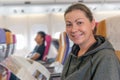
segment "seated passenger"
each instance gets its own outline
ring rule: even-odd
[[[42,31],[39,31],[36,36],[35,39],[35,40],[37,44],[34,49],[31,53],[31,54],[27,56],[29,57],[33,60],[38,61],[38,60],[42,60],[43,55],[45,50],[45,38],[46,34]]]
[[[95,31],[93,34],[93,32],[95,28],[95,21],[91,11],[90,10],[87,6],[83,4],[77,3],[78,4],[74,4],[68,7],[64,14],[64,16],[66,27],[66,31],[68,36],[74,44],[72,47],[72,49],[65,63],[62,74],[61,79],[62,80],[120,80],[120,63],[117,56],[115,55],[115,51],[111,43],[104,37],[97,35],[95,35]]]

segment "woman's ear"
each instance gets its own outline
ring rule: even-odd
[[[92,27],[93,32],[96,26],[96,23],[94,18],[91,23]]]

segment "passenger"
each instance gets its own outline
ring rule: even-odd
[[[103,37],[101,36],[94,35],[94,32],[93,34],[95,27],[95,21],[91,12],[88,7],[87,7],[83,4],[78,3],[72,5],[66,10],[64,15],[66,24],[66,31],[69,37],[74,43],[72,50],[64,66],[64,68],[62,74],[61,80],[120,80],[120,63],[118,59],[115,54],[115,52],[110,42]]]
[[[31,59],[36,61],[41,60],[42,60],[45,49],[45,36],[46,36],[45,32],[41,31],[39,31],[36,36],[35,39],[35,40],[37,44],[34,49],[31,53],[32,56],[30,56]]]

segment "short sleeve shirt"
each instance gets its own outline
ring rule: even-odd
[[[40,54],[40,57],[36,60],[42,60],[45,49],[45,45],[44,44],[40,45],[39,46],[37,45],[34,49],[32,53],[34,53],[32,54],[36,53]]]

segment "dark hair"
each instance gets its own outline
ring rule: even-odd
[[[75,3],[77,4],[74,4],[68,7],[69,8],[65,11],[64,16],[68,13],[74,10],[79,10],[83,11],[87,18],[91,21],[93,20],[93,16],[92,13],[88,7],[83,4],[79,3]]]
[[[11,30],[4,28],[2,29],[6,32],[11,32]]]
[[[46,33],[42,31],[40,31],[36,34],[42,35],[41,36],[44,40],[42,41],[46,41],[45,40]]]

